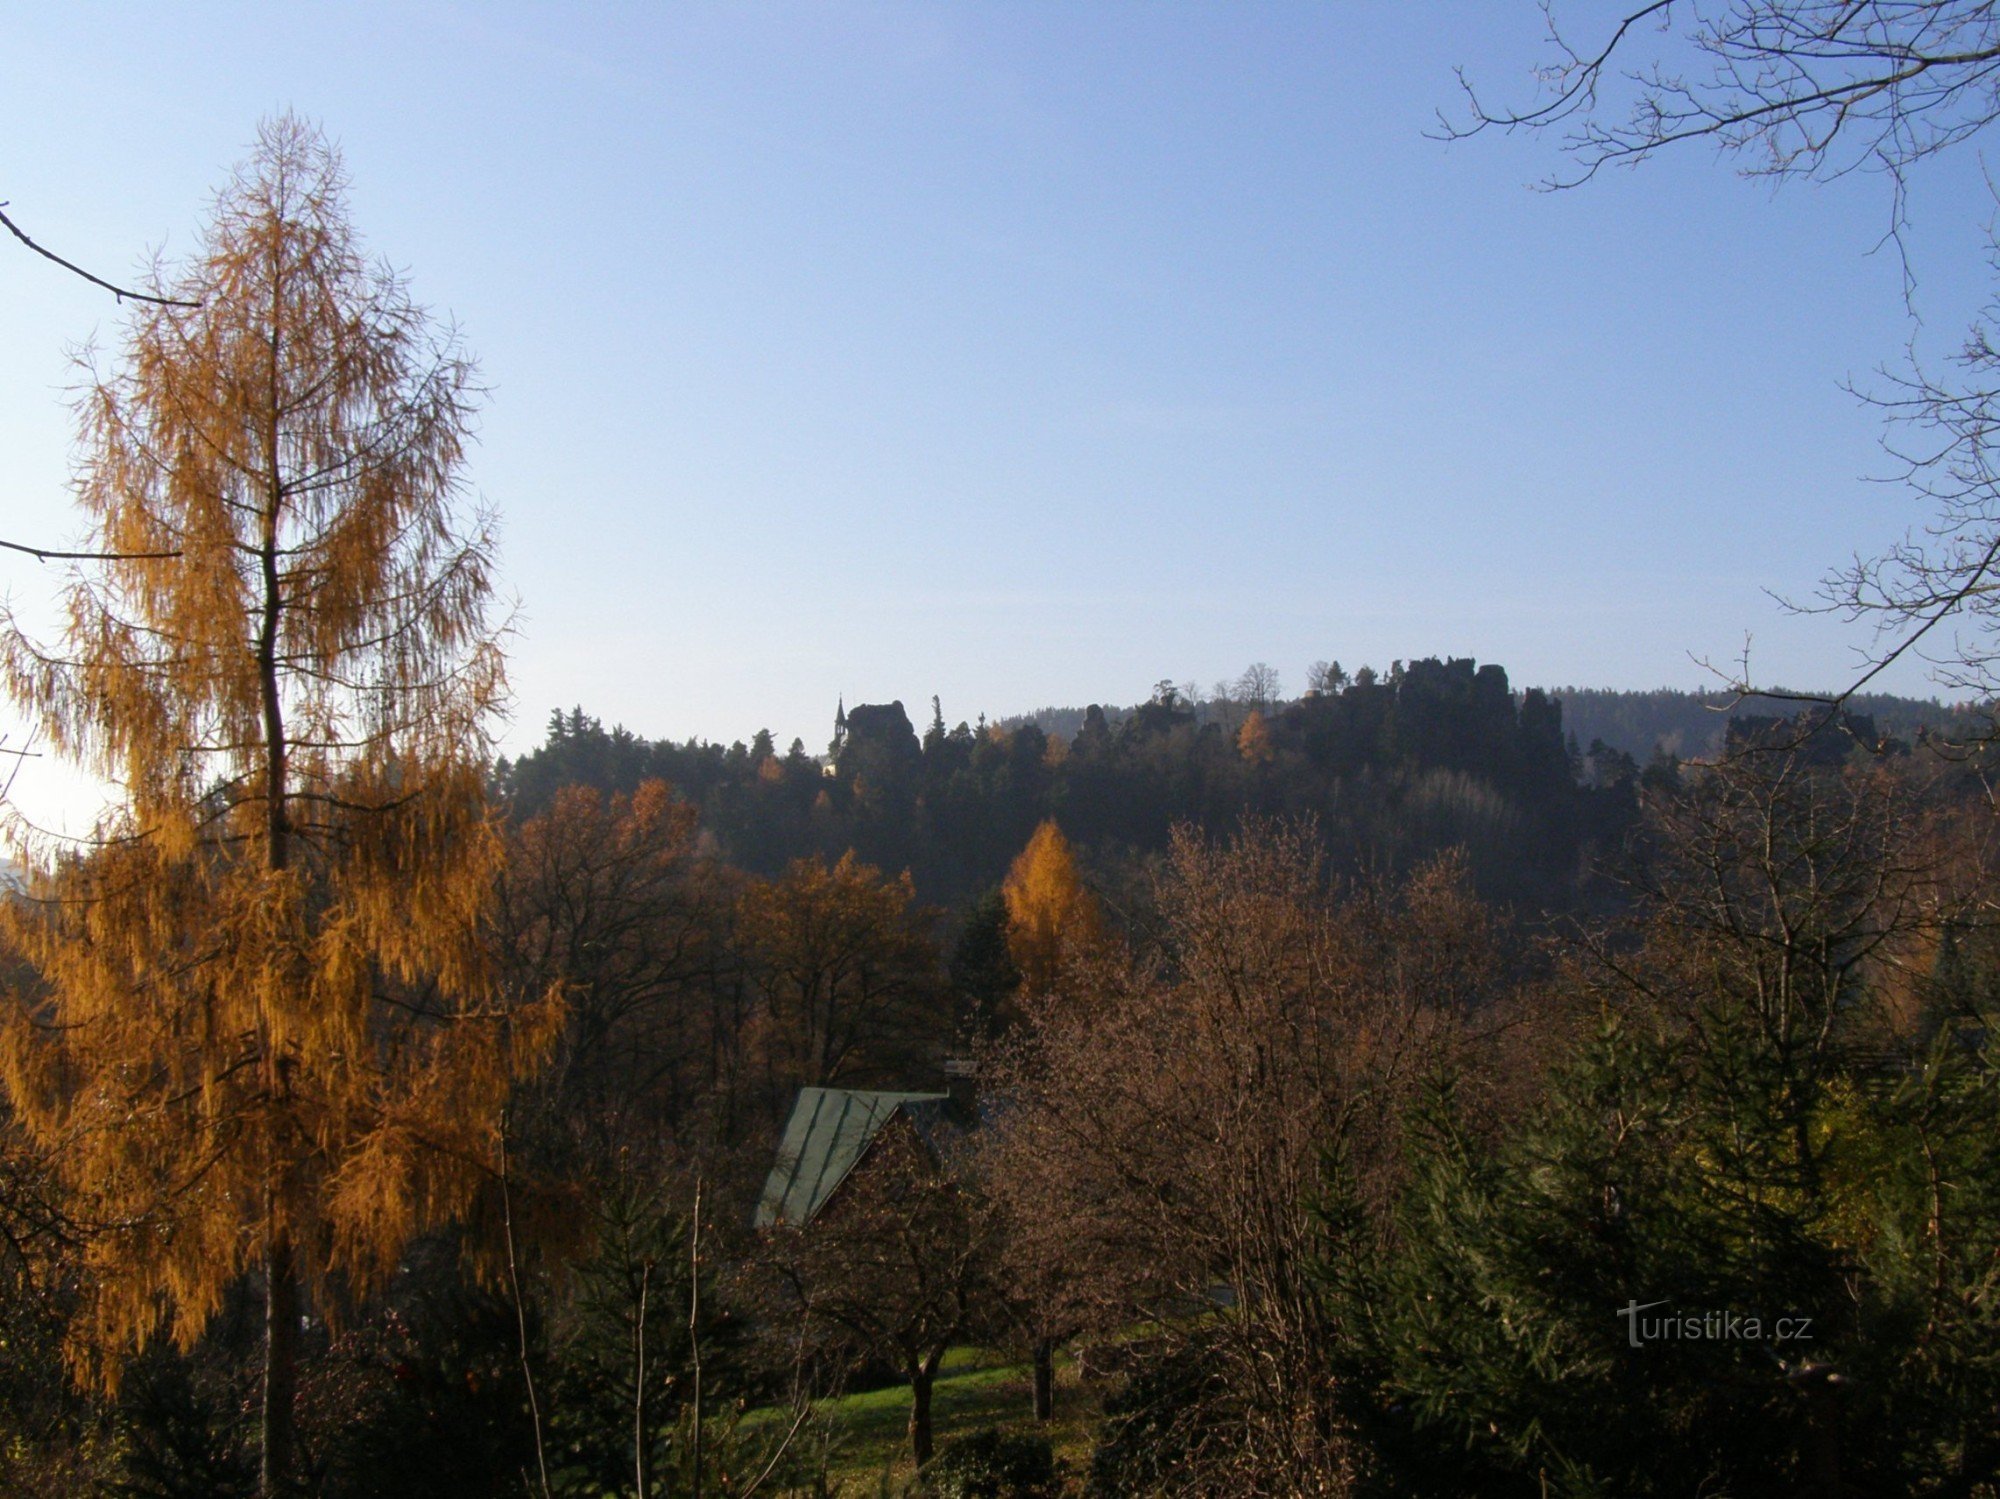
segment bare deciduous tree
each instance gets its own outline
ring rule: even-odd
[[[1918,369],[1899,381],[1891,395],[1876,402],[1890,417],[1889,451],[1902,467],[1901,479],[1933,512],[1927,525],[1875,558],[1859,558],[1824,581],[1816,609],[1875,624],[1877,647],[1867,670],[1842,695],[1849,695],[1905,656],[1925,659],[1939,684],[1989,702],[2000,689],[2000,645],[1994,638],[2000,619],[2000,452],[1995,449],[1995,432],[2000,429],[2000,340],[1996,340],[1996,311],[1990,308],[1969,334],[1952,380],[1935,379]]]
[[[1649,971],[1625,963],[1611,946],[1597,945],[1594,956],[1633,993],[1645,993],[1680,1019],[1699,1026],[1701,1006],[1721,1005],[1756,1026],[1773,1055],[1815,1077],[1837,1061],[1835,1046],[1855,1033],[1856,1002],[1865,992],[1880,1009],[1902,975],[1925,973],[1938,931],[1964,897],[1952,894],[1949,823],[1962,817],[1963,803],[1941,805],[1925,794],[1926,769],[1903,764],[1844,769],[1814,768],[1798,750],[1781,743],[1769,755],[1744,755],[1692,771],[1686,789],[1647,797],[1648,829],[1629,876],[1639,907],[1647,913],[1649,953],[1672,956]]]
[[[901,1115],[879,1134],[866,1155],[811,1224],[772,1229],[762,1259],[774,1288],[772,1307],[780,1325],[808,1324],[829,1351],[883,1360],[903,1374],[912,1394],[909,1430],[912,1456],[920,1468],[933,1455],[932,1391],[943,1357],[970,1329],[987,1304],[987,1218],[954,1161],[940,1159]]]
[[[1895,227],[1901,226],[1907,171],[1925,159],[1974,137],[2000,117],[2000,8],[1990,0],[1655,0],[1626,10],[1593,41],[1578,44],[1558,23],[1552,3],[1543,7],[1555,61],[1541,71],[1542,97],[1524,108],[1490,107],[1463,77],[1469,116],[1441,121],[1451,138],[1489,129],[1559,131],[1575,168],[1550,179],[1551,186],[1575,186],[1609,165],[1635,163],[1676,144],[1705,139],[1738,156],[1752,176],[1829,178],[1865,168],[1886,172],[1895,190]]]
[[[1280,677],[1278,671],[1266,663],[1256,662],[1247,667],[1234,684],[1233,697],[1240,703],[1259,710],[1268,708],[1277,701],[1280,690]]]
[[[1336,903],[1322,879],[1312,830],[1263,826],[1221,845],[1181,830],[1158,893],[1169,946],[1157,967],[1098,969],[1091,1003],[1030,1005],[1029,1022],[996,1060],[997,1133],[982,1153],[982,1178],[1005,1232],[998,1274],[1047,1335],[1147,1323],[1170,1350],[1199,1348],[1215,1397],[1195,1414],[1207,1430],[1225,1432],[1186,1481],[1204,1493],[1296,1491],[1302,1474],[1333,1485],[1346,1462],[1338,1400],[1328,1376],[1327,1349],[1339,1336],[1322,1293],[1328,1160],[1344,1157],[1361,1192],[1378,1192],[1396,1168],[1395,1118],[1424,1070],[1462,1043],[1465,1015],[1498,986],[1492,925],[1453,865],[1432,866],[1401,892],[1355,890]]]
[[[1822,181],[1865,169],[1886,176],[1893,192],[1888,234],[1901,249],[1910,172],[1928,159],[1979,138],[2000,118],[2000,5],[1993,0],[1657,0],[1625,10],[1599,39],[1582,45],[1569,40],[1550,3],[1543,6],[1556,61],[1541,72],[1542,95],[1523,108],[1492,107],[1466,83],[1467,114],[1441,124],[1452,139],[1491,129],[1557,132],[1575,167],[1550,179],[1550,187],[1578,186],[1609,165],[1638,164],[1660,150],[1706,139],[1737,158],[1749,175]],[[1992,638],[1996,565],[2000,565],[2000,496],[1991,446],[1996,417],[1994,317],[1989,310],[1968,337],[1955,374],[1941,376],[1916,365],[1884,395],[1863,396],[1891,418],[1890,448],[1913,495],[1931,506],[1932,520],[1886,551],[1831,574],[1812,609],[1872,621],[1879,631],[1863,671],[1831,700],[1838,704],[1900,659],[1927,659],[1946,688],[1990,696],[2000,681],[2000,653]],[[1748,661],[1722,673],[1742,695],[1753,691]],[[1906,299],[1913,286],[1909,257],[1903,253]],[[1829,699],[1757,689],[1778,697]]]

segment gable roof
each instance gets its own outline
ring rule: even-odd
[[[786,1126],[777,1159],[767,1179],[753,1219],[758,1228],[780,1224],[807,1225],[862,1158],[882,1128],[900,1110],[907,1113],[928,1143],[949,1094],[928,1092],[880,1092],[803,1087]]]

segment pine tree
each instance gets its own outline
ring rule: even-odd
[[[698,1393],[705,1411],[715,1410],[717,1389],[735,1386],[740,1377],[732,1320],[718,1305],[708,1271],[698,1269],[690,1241],[690,1220],[657,1170],[637,1170],[623,1158],[593,1201],[590,1253],[576,1265],[556,1328],[560,1372],[554,1428],[570,1485],[590,1493],[663,1493],[685,1488]]]
[[[1374,1278],[1342,1298],[1343,1318],[1368,1329],[1364,1412],[1381,1455],[1381,1491],[1657,1495],[1703,1492],[1972,1493],[2000,1459],[1992,1418],[2000,1375],[1994,1243],[2000,1241],[2000,1077],[1977,1013],[1922,1046],[1894,1021],[1913,958],[1930,952],[1938,857],[1906,789],[1877,771],[1814,771],[1795,760],[1749,760],[1705,769],[1676,800],[1655,804],[1632,927],[1582,948],[1574,974],[1603,1005],[1603,1027],[1559,1064],[1540,1103],[1484,1138],[1444,1104],[1418,1118],[1391,1249]]]
[[[236,1282],[255,1275],[267,1304],[261,1491],[269,1497],[293,1487],[293,1400],[302,1299],[379,1286],[412,1236],[469,1205],[507,1087],[550,1041],[555,1005],[510,1012],[495,986],[480,928],[501,847],[485,801],[486,720],[504,694],[503,662],[486,612],[494,554],[488,525],[462,517],[462,463],[477,396],[473,364],[386,267],[367,261],[347,218],[340,156],[314,127],[288,116],[265,123],[253,156],[220,193],[196,258],[162,282],[183,305],[152,304],[133,316],[114,372],[85,357],[77,489],[97,549],[119,555],[70,583],[62,644],[40,647],[8,616],[0,633],[3,679],[56,746],[122,791],[89,850],[44,862],[33,903],[6,918],[48,987],[7,1026],[0,1052],[9,1099],[29,1133],[50,1147],[81,1215],[110,1228],[86,1242],[71,1361],[79,1377],[114,1387],[125,1359],[163,1331],[190,1347]]]
[[[969,909],[951,955],[948,970],[950,982],[961,1000],[961,1025],[974,1036],[989,1036],[1001,1030],[1009,1019],[1008,1006],[1021,985],[1021,977],[1008,948],[1008,916],[1004,895],[995,888]]]

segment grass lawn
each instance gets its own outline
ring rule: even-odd
[[[909,1456],[908,1424],[911,1398],[906,1385],[844,1395],[821,1404],[826,1470],[831,1492],[848,1495],[900,1494],[915,1472]],[[1011,1363],[991,1350],[963,1346],[947,1353],[934,1386],[932,1411],[936,1446],[941,1448],[953,1438],[986,1426],[1032,1430],[1031,1373],[1026,1363]],[[1060,1459],[1078,1471],[1087,1460],[1098,1415],[1095,1394],[1079,1385],[1072,1362],[1058,1354],[1054,1419],[1043,1429]]]

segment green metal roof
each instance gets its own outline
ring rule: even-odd
[[[753,1219],[758,1228],[781,1224],[800,1226],[808,1224],[866,1152],[879,1130],[902,1108],[925,1114],[948,1099],[948,1094],[932,1092],[872,1092],[810,1087],[802,1089],[787,1123],[776,1162],[766,1182]]]

